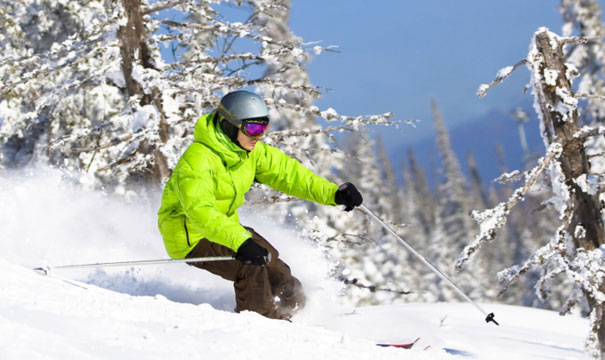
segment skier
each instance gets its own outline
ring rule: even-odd
[[[226,94],[221,100],[217,110],[200,117],[195,125],[194,141],[182,155],[165,187],[158,215],[158,224],[168,254],[173,258],[190,258],[212,256],[233,256],[237,261],[206,262],[190,264],[234,282],[236,301],[236,312],[247,310],[254,311],[269,318],[288,319],[305,304],[305,296],[300,281],[292,275],[289,266],[280,259],[278,251],[265,239],[251,228],[240,225],[237,209],[244,201],[244,196],[254,181],[268,185],[274,189],[287,194],[326,205],[344,205],[347,212],[362,204],[362,196],[353,184],[345,183],[339,186],[315,174],[276,148],[260,141],[269,124],[269,112],[262,98],[254,93],[240,90]]]

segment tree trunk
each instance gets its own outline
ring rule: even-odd
[[[126,89],[129,97],[137,96],[141,97],[140,105],[154,104],[160,113],[160,139],[164,144],[168,139],[168,126],[166,123],[161,101],[159,90],[155,87],[151,94],[145,94],[141,85],[133,78],[132,73],[137,60],[145,68],[154,68],[151,53],[145,39],[145,29],[142,16],[140,0],[122,0],[124,10],[128,20],[126,26],[122,27],[118,30],[118,36],[120,40],[120,49],[122,57],[122,69],[126,85]],[[154,162],[144,174],[137,174],[137,176],[142,176],[145,182],[150,184],[159,185],[163,179],[170,176],[170,171],[168,167],[166,158],[155,145],[150,145],[147,141],[143,141],[139,147],[139,151],[145,154],[153,154]]]
[[[567,68],[564,61],[563,44],[559,39],[553,43],[554,38],[546,30],[537,34],[535,38],[537,51],[543,56],[540,70],[541,82],[534,84],[536,89],[544,124],[543,137],[550,143],[557,142],[563,145],[563,150],[560,161],[566,185],[569,190],[571,198],[567,203],[571,206],[572,216],[571,221],[567,230],[568,234],[573,237],[575,249],[583,248],[588,251],[596,249],[604,243],[604,232],[599,203],[598,194],[592,195],[585,192],[577,185],[575,180],[581,175],[589,173],[589,163],[584,145],[584,139],[574,139],[573,135],[579,131],[577,107],[564,95],[573,96],[570,82],[566,75]],[[605,328],[602,317],[598,325],[597,333],[601,354],[605,354]],[[585,290],[591,310],[597,310],[597,314],[603,314],[601,310],[594,308],[603,306]],[[577,225],[582,225],[586,231],[584,236],[576,236],[575,231]],[[551,78],[556,73],[556,84],[547,79]],[[603,291],[603,283],[599,287]],[[568,112],[560,111],[567,108]]]

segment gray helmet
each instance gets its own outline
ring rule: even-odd
[[[268,118],[269,112],[264,100],[258,95],[248,91],[241,90],[227,93],[221,100],[218,109],[218,113],[230,123],[238,128],[242,125],[242,120],[258,118]]]

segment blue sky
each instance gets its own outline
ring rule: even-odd
[[[432,0],[413,1],[399,0],[292,0],[290,28],[307,42],[320,41],[323,46],[338,45],[340,53],[325,53],[315,58],[307,66],[313,84],[331,89],[316,104],[322,108],[333,107],[340,113],[348,115],[374,114],[392,111],[398,119],[417,119],[421,121],[415,129],[405,127],[403,132],[381,131],[383,139],[391,149],[401,142],[413,142],[433,135],[433,118],[430,103],[431,96],[437,100],[447,126],[451,128],[463,122],[474,119],[494,109],[509,112],[520,102],[532,98],[522,92],[530,74],[523,66],[481,100],[475,94],[480,84],[491,82],[499,69],[516,63],[526,56],[532,35],[542,25],[559,34],[563,22],[557,8],[560,1],[532,0],[464,0],[460,1]]]

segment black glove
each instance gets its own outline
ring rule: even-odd
[[[345,211],[351,211],[353,208],[362,204],[363,200],[362,196],[356,188],[352,183],[347,182],[339,186],[339,187],[335,195],[335,202],[340,205],[345,205]]]
[[[270,256],[267,250],[258,244],[251,238],[249,238],[241,245],[233,257],[238,260],[247,265],[264,265],[270,261]]]

